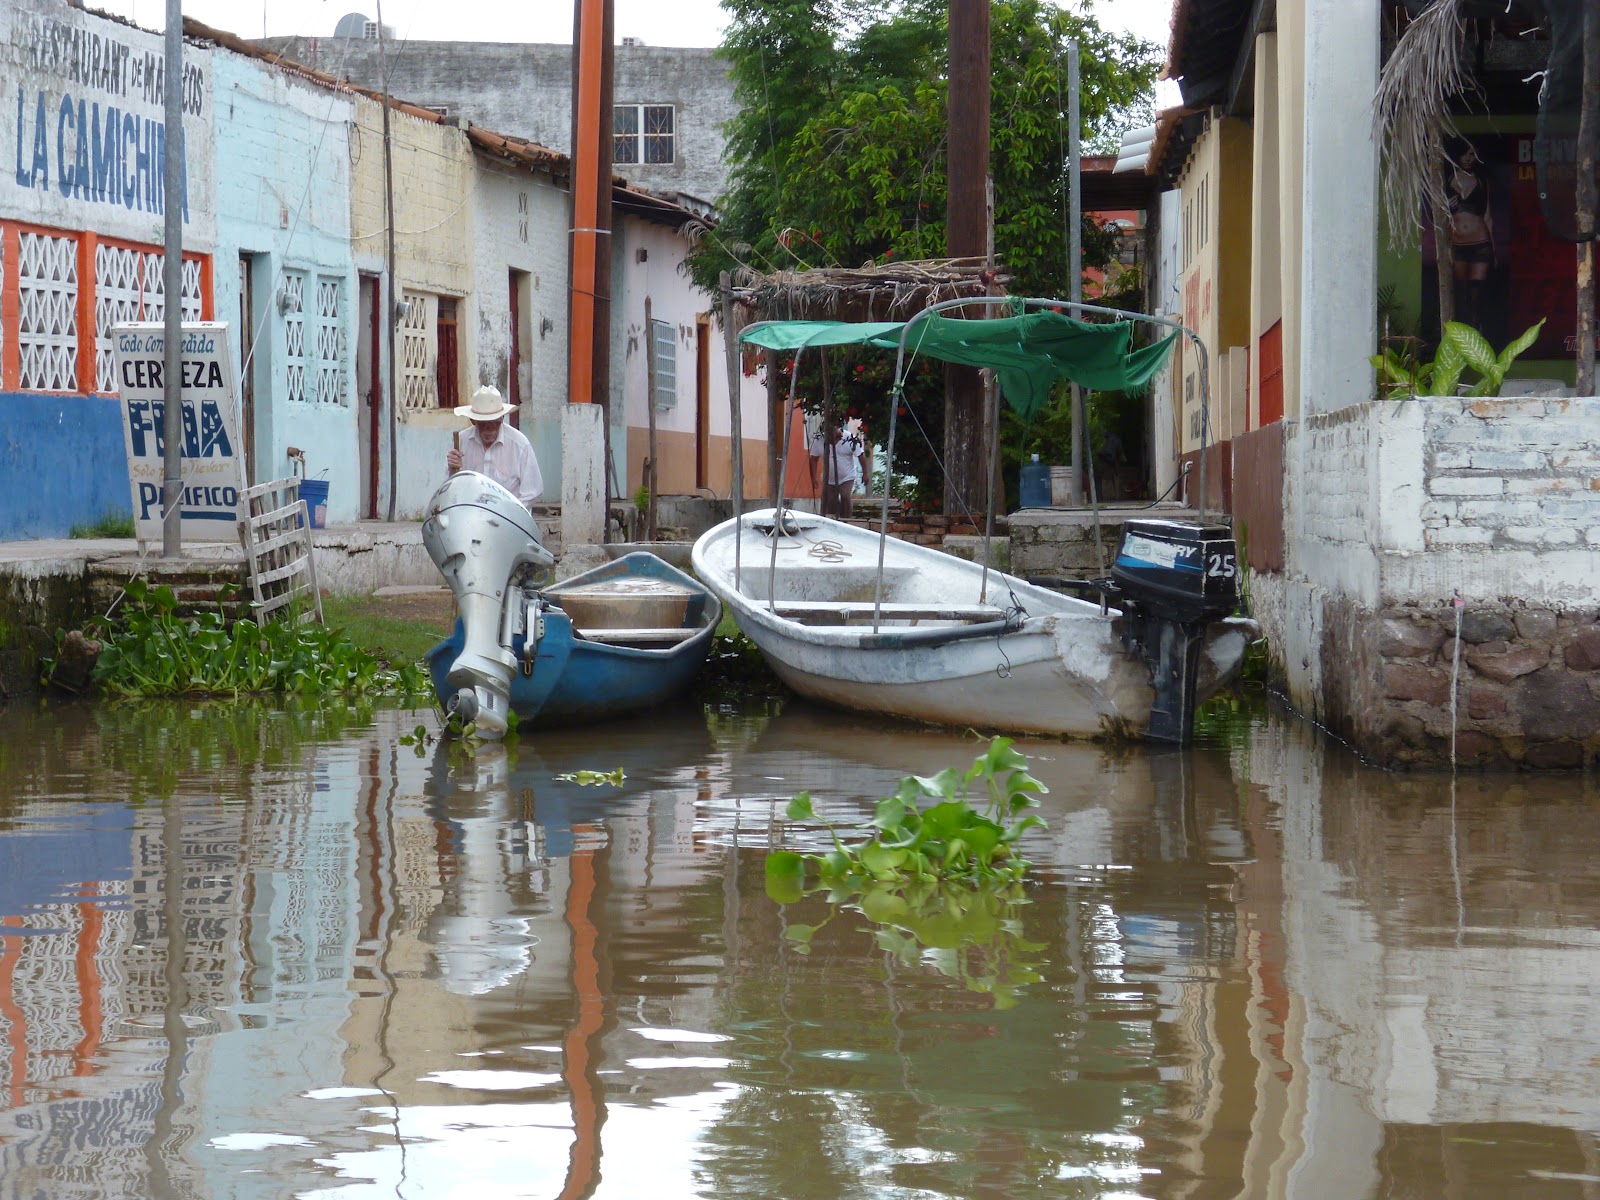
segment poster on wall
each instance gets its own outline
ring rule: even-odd
[[[183,322],[182,333],[181,541],[236,542],[239,509],[246,483],[239,439],[238,392],[229,345],[229,324],[224,322]],[[163,538],[165,328],[162,323],[120,323],[111,329],[136,532],[141,544]]]
[[[1452,289],[1456,320],[1476,327],[1498,349],[1543,318],[1546,322],[1535,345],[1522,357],[1537,360],[1572,360],[1576,354],[1576,257],[1572,243],[1558,240],[1545,221],[1537,181],[1534,132],[1513,134],[1473,133],[1452,142],[1449,148],[1456,165],[1446,170],[1445,189],[1452,205],[1448,227],[1453,250]],[[1439,332],[1438,265],[1431,218],[1424,216],[1420,335],[1431,343]]]

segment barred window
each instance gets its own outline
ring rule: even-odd
[[[283,331],[285,360],[287,369],[287,397],[291,402],[307,400],[307,366],[304,305],[306,276],[303,272],[285,271],[279,294],[279,307],[284,319]]]
[[[316,322],[315,338],[316,364],[315,401],[326,404],[342,404],[346,401],[345,374],[343,360],[345,339],[341,323],[344,279],[332,276],[318,276],[317,283],[315,318]]]
[[[138,321],[157,322],[165,319],[163,252],[99,242],[95,247],[95,331],[96,389],[102,392],[117,392],[114,351],[110,331],[114,324]],[[201,320],[201,263],[188,258],[183,263],[181,316],[184,321]]]
[[[404,408],[416,410],[435,407],[437,403],[437,383],[435,371],[437,360],[436,328],[437,298],[427,293],[406,291],[399,327],[400,347],[399,359],[401,404]]]
[[[675,111],[672,105],[614,105],[613,161],[617,164],[635,164],[666,165],[675,162],[674,132],[675,128]]]
[[[20,354],[20,387],[26,391],[76,391],[78,386],[77,363],[78,341],[77,305],[78,293],[77,237],[22,231],[19,236],[17,270],[19,310],[17,335]]]

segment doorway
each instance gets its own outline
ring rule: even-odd
[[[358,331],[356,362],[358,441],[360,473],[360,493],[363,519],[376,519],[378,515],[379,493],[380,435],[382,424],[382,412],[380,312],[381,283],[377,275],[363,273],[359,276]]]
[[[258,449],[261,441],[258,428],[257,393],[256,380],[262,365],[258,360],[256,336],[258,315],[256,297],[258,293],[269,294],[271,290],[264,276],[266,255],[243,251],[239,256],[238,358],[240,399],[239,427],[242,446],[241,456],[247,475],[247,485],[261,482],[264,478]]]
[[[701,313],[696,318],[696,426],[695,452],[696,456],[695,484],[697,489],[711,489],[710,473],[711,455],[710,447],[711,431],[710,362],[711,326],[709,314]]]

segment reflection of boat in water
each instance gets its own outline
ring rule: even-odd
[[[439,703],[476,724],[483,737],[502,737],[507,727],[507,707],[526,725],[582,724],[635,713],[662,704],[684,689],[706,660],[722,609],[717,599],[696,580],[652,554],[636,552],[552,586],[539,588],[534,577],[554,560],[539,543],[531,518],[509,493],[483,476],[465,471],[452,476],[431,499],[423,533],[430,554],[453,590],[461,613],[452,634],[426,656]]]

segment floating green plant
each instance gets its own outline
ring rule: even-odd
[[[1021,884],[1030,865],[1015,845],[1027,830],[1045,823],[1031,812],[1046,787],[1027,772],[1027,761],[1008,738],[995,738],[965,773],[950,768],[930,777],[904,776],[896,793],[878,801],[866,838],[848,845],[837,828],[824,822],[834,847],[823,855],[775,850],[766,859],[766,891],[773,900],[789,906],[821,892],[830,908],[819,924],[787,923],[784,935],[793,949],[808,954],[815,934],[845,911],[857,912],[872,922],[876,944],[904,964],[926,963],[972,990],[992,994],[997,1007],[1011,1007],[1022,987],[1039,979],[1033,958],[1044,946],[1023,939],[1019,908],[1027,903]],[[792,799],[786,813],[794,821],[817,820],[809,793]]]
[[[556,775],[556,780],[564,782],[574,782],[582,786],[622,786],[625,779],[624,771],[620,767],[608,772],[602,772],[584,769]]]
[[[102,644],[91,679],[102,692],[127,697],[216,694],[273,693],[311,696],[327,694],[423,696],[429,694],[426,674],[418,664],[404,663],[392,668],[353,644],[338,629],[290,620],[263,623],[244,617],[230,623],[218,609],[182,616],[173,590],[167,586],[152,587],[139,578],[127,586],[127,600],[115,620],[95,631]],[[223,588],[218,604],[229,604],[237,588]],[[53,660],[43,663],[46,683],[55,669]]]
[[[854,893],[871,885],[955,882],[1001,884],[1021,881],[1030,864],[1015,852],[1015,844],[1028,829],[1045,825],[1041,818],[1028,812],[1047,789],[1027,771],[1027,761],[1009,738],[998,737],[963,774],[952,767],[928,777],[905,775],[895,794],[879,800],[869,826],[874,832],[856,845],[846,845],[838,830],[824,821],[835,847],[825,854],[805,854],[785,850],[773,851],[766,860],[767,888],[781,901],[798,898],[813,870],[827,887]],[[794,821],[817,820],[809,793],[799,793],[788,805],[787,816]],[[974,787],[981,789],[974,805]]]

